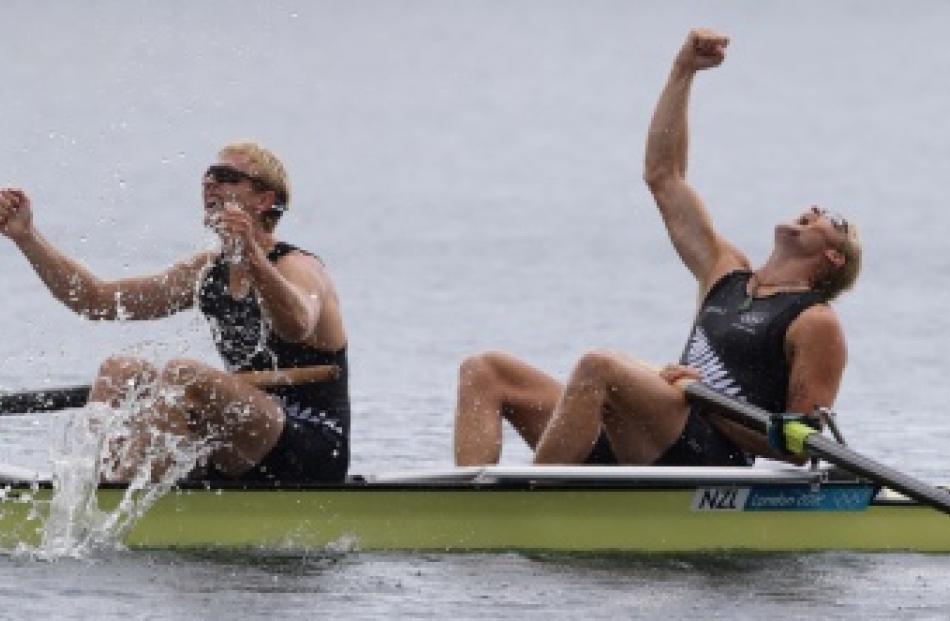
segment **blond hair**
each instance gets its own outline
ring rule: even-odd
[[[246,142],[233,142],[220,149],[219,156],[234,155],[247,159],[250,164],[249,174],[253,176],[261,185],[275,192],[275,207],[280,211],[286,210],[289,206],[290,198],[290,190],[288,176],[282,163],[273,152],[254,142],[244,141]]]
[[[818,276],[812,288],[819,293],[825,301],[833,300],[839,295],[852,287],[856,281],[861,269],[862,259],[862,245],[857,226],[851,222],[847,222],[847,229],[843,232],[842,239],[832,246],[844,256],[844,264],[839,267],[833,267]]]

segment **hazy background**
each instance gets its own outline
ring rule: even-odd
[[[839,400],[846,432],[874,445],[910,423],[898,456],[923,471],[943,453],[921,440],[948,429],[942,409],[948,395],[940,336],[947,328],[945,173],[950,147],[945,80],[950,54],[941,43],[948,10],[943,3],[625,2],[132,2],[7,2],[0,119],[0,180],[29,190],[39,227],[53,242],[107,278],[150,273],[212,242],[200,225],[199,178],[220,145],[235,139],[257,139],[283,156],[292,177],[293,205],[278,234],[324,256],[342,295],[353,364],[354,466],[375,467],[414,460],[448,463],[456,368],[463,355],[486,348],[504,348],[562,376],[582,350],[609,346],[662,363],[678,356],[693,312],[694,285],[670,247],[641,176],[645,130],[672,58],[690,26],[706,24],[733,36],[726,65],[698,77],[692,104],[691,180],[706,198],[720,228],[758,262],[770,251],[772,226],[814,202],[842,211],[862,226],[867,263],[857,290],[838,305],[850,338],[851,363]],[[160,358],[182,353],[214,360],[203,320],[191,313],[166,322],[121,326],[84,323],[51,300],[11,244],[0,244],[4,268],[0,386],[14,388],[88,380],[105,354],[118,350]]]
[[[696,79],[691,108],[690,180],[702,192],[722,232],[760,263],[771,248],[772,227],[814,202],[842,212],[861,225],[867,260],[857,289],[837,305],[849,338],[850,361],[838,405],[845,434],[854,446],[932,481],[950,481],[946,335],[950,327],[947,166],[950,161],[948,5],[942,2],[756,2],[513,1],[155,2],[115,0],[78,3],[5,1],[0,8],[4,30],[0,71],[0,184],[20,184],[34,199],[37,224],[50,240],[106,278],[153,272],[213,242],[200,225],[199,178],[220,145],[235,139],[257,139],[281,155],[291,174],[294,199],[279,236],[323,255],[341,293],[352,350],[353,472],[449,465],[457,365],[467,353],[503,348],[563,377],[579,354],[591,347],[612,347],[660,363],[678,358],[694,309],[695,286],[673,253],[641,177],[645,130],[672,59],[690,26],[716,26],[733,37],[725,65]],[[351,557],[339,566],[268,566],[259,574],[216,561],[143,556],[77,569],[10,570],[20,590],[41,591],[49,574],[65,589],[35,603],[63,613],[58,593],[79,592],[88,611],[135,610],[135,576],[154,578],[147,596],[189,589],[180,572],[214,583],[236,572],[235,587],[271,611],[279,599],[265,597],[267,577],[291,575],[292,591],[332,589],[341,597],[315,600],[343,612],[384,592],[389,611],[471,614],[492,597],[494,614],[644,613],[643,601],[673,616],[692,614],[702,601],[754,619],[771,613],[893,616],[894,610],[941,617],[947,566],[940,558],[813,557],[790,571],[810,579],[789,582],[766,561],[723,574],[693,566],[548,564],[501,555],[485,565],[462,557],[419,559]],[[0,388],[29,388],[90,380],[101,358],[117,350],[161,359],[181,354],[214,360],[207,328],[195,313],[153,324],[93,324],[77,319],[50,298],[14,247],[0,239]],[[0,420],[0,461],[43,465],[53,444],[51,417]],[[426,577],[409,581],[437,603],[430,609],[392,585],[413,570]],[[525,464],[530,454],[509,436],[504,461]],[[90,582],[116,580],[121,597],[102,596]],[[513,582],[519,593],[498,595]]]

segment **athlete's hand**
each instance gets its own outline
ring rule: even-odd
[[[729,41],[728,37],[708,28],[698,28],[690,31],[684,44],[676,58],[676,65],[689,71],[697,71],[714,67],[722,63],[725,57],[725,51]]]
[[[221,238],[225,253],[233,253],[235,259],[242,259],[248,257],[252,253],[260,250],[254,234],[254,226],[251,216],[247,213],[237,204],[229,202],[218,208],[212,210],[205,216],[205,224],[214,230]]]
[[[0,192],[0,233],[14,241],[30,232],[32,228],[32,213],[30,200],[23,190],[16,188],[2,188]]]
[[[672,385],[676,385],[682,381],[691,382],[701,380],[701,373],[696,369],[692,367],[676,364],[668,364],[659,371],[659,376]]]

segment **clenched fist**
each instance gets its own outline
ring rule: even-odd
[[[19,188],[2,188],[0,192],[0,234],[15,240],[29,231],[32,223],[32,215],[29,197]]]
[[[715,67],[722,63],[725,57],[725,50],[729,42],[728,37],[709,28],[699,28],[690,31],[686,41],[677,56],[676,61],[677,66],[690,71],[696,71]]]

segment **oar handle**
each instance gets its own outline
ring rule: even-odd
[[[235,376],[257,387],[290,386],[311,383],[332,381],[339,378],[341,371],[340,367],[336,365],[314,365],[312,366],[262,371],[256,371],[236,372]]]
[[[86,403],[91,386],[87,384],[7,393],[0,393],[0,415],[9,414],[25,414],[56,411],[71,408],[83,407]],[[310,383],[333,381],[340,376],[341,370],[338,365],[311,365],[313,366],[263,371],[236,372],[235,376],[259,388],[300,385]]]

